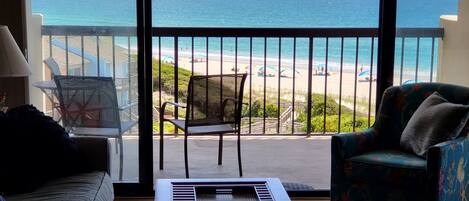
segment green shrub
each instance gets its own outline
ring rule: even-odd
[[[324,100],[324,95],[320,94],[312,94],[311,123],[311,132],[324,132],[324,109],[326,109],[326,127],[325,132],[338,132],[339,112],[339,105],[332,97],[327,97],[327,105],[325,105]],[[355,123],[355,129],[357,131],[363,130],[368,128],[368,116],[358,113],[356,115],[355,122],[353,120],[353,111],[347,107],[341,106],[341,121],[340,132],[352,132]],[[303,124],[303,131],[307,131],[307,106],[305,106],[304,110],[298,111],[300,113],[295,121],[300,122]],[[372,124],[374,121],[374,117],[370,117],[370,123]]]
[[[174,134],[176,129],[175,130],[175,126],[169,122],[164,122],[164,133],[167,134]],[[159,127],[159,125],[160,127],[159,122],[154,121],[153,124],[153,131],[155,134],[159,134],[159,129],[160,131]],[[183,133],[183,131],[181,130],[178,131],[181,133]]]
[[[326,100],[327,104],[325,108],[324,96],[325,97],[323,94],[312,94],[312,116],[324,115],[324,108],[326,111],[326,115],[335,115],[339,114],[339,104],[331,97],[327,97]],[[351,112],[351,110],[345,107],[341,107],[342,113],[347,113]],[[305,107],[305,112],[306,110],[307,104]]]
[[[345,114],[341,116],[341,125],[340,132],[353,132],[353,125],[355,124],[355,131],[359,131],[364,130],[368,128],[368,117],[356,116],[355,123],[353,122],[353,114]],[[339,119],[338,115],[327,115],[326,118],[326,128],[325,132],[338,132],[338,123]],[[311,119],[311,126],[312,132],[324,132],[324,116],[316,116]],[[370,117],[370,123],[372,124],[374,121],[374,117]],[[303,127],[303,131],[306,131],[306,121]]]
[[[174,65],[170,64],[162,63],[161,66],[161,90],[169,94],[174,94],[175,86],[175,82]],[[191,71],[182,68],[178,68],[178,96],[184,100],[187,98],[187,90],[189,81],[192,74]],[[158,67],[159,65],[158,60],[153,60],[153,87],[154,91],[158,91],[160,83],[158,78],[160,69]]]
[[[259,100],[256,100],[252,102],[251,111],[251,117],[264,117],[264,112],[263,101]],[[277,103],[271,103],[266,101],[266,117],[271,118],[276,118],[278,114],[277,115],[278,112]],[[242,111],[242,117],[249,117],[249,106],[243,106]],[[280,111],[282,112],[282,107]]]

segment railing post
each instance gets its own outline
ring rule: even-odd
[[[381,99],[384,92],[387,88],[393,85],[394,63],[395,46],[396,28],[396,22],[397,0],[380,0],[379,33],[377,72],[376,114],[378,111],[381,103]]]
[[[307,101],[307,130],[306,130],[308,137],[311,135],[311,130],[312,132],[311,125],[311,121],[312,115],[311,111],[312,107],[312,81],[313,61],[313,55],[314,45],[313,41],[314,39],[313,37],[309,37],[309,44],[308,46],[309,50],[308,69],[308,82]]]
[[[178,62],[179,58],[179,49],[178,44],[179,46],[178,40],[178,36],[174,37],[174,51],[175,49],[174,56],[174,82],[174,102],[178,103],[179,97],[178,98],[179,87],[178,89],[179,82],[179,78],[178,74],[179,66]],[[175,107],[175,110],[174,115],[175,119],[178,119],[179,117],[178,107]],[[178,134],[178,128],[175,126],[174,125],[175,130],[175,134]]]

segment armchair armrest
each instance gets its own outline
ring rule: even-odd
[[[469,192],[469,158],[467,157],[469,152],[469,137],[463,136],[454,140],[443,142],[431,147],[428,151],[427,156],[427,168],[429,180],[429,186],[430,192],[434,193],[431,200],[439,201],[448,200],[463,200],[465,193]]]
[[[373,149],[376,137],[377,132],[374,127],[369,129],[361,132],[337,134],[332,137],[331,144],[331,200],[336,200],[340,198],[333,196],[339,196],[341,192],[345,192],[350,189],[345,189],[347,186],[342,184],[345,182],[345,159],[361,154]]]
[[[373,128],[371,128],[361,132],[337,134],[332,137],[332,145],[331,150],[332,148],[332,153],[338,156],[343,159],[349,158],[366,152],[373,149],[376,137],[377,131]]]
[[[77,145],[79,150],[87,161],[90,166],[95,170],[102,171],[106,171],[110,176],[110,145],[107,138],[89,137],[72,137],[74,141],[75,141]]]

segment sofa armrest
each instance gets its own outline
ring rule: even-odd
[[[93,137],[72,137],[75,141],[78,147],[78,148],[93,170],[106,171],[110,176],[110,145],[107,138]]]
[[[431,200],[439,201],[448,200],[463,200],[469,190],[469,158],[467,157],[469,152],[469,137],[463,136],[465,137],[460,137],[454,140],[443,142],[431,147],[428,151],[427,156],[427,167],[429,183],[429,191],[433,193]]]

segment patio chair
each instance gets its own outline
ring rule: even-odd
[[[49,57],[43,61],[46,65],[49,70],[50,70],[52,77],[53,79],[55,75],[61,75],[60,67],[53,57]],[[55,98],[53,99],[51,99],[52,109],[53,110],[60,111],[60,107]],[[52,90],[49,92],[43,90],[44,93],[50,97],[58,97],[57,94],[56,90]],[[61,117],[60,118],[59,116],[58,121],[61,121]],[[53,82],[52,80],[51,82]]]
[[[50,57],[44,60],[44,62],[51,72],[52,76],[61,75],[60,69],[58,64],[55,60],[54,58]]]
[[[119,107],[118,105],[117,94],[115,84],[111,77],[61,76],[55,76],[55,80],[59,97],[60,109],[61,109],[63,126],[72,134],[76,135],[89,136],[112,138],[116,139],[116,154],[118,151],[119,144],[120,158],[119,180],[122,180],[123,168],[123,146],[122,135],[136,125],[138,121],[121,121],[120,112],[131,107],[136,104],[130,104]]]
[[[453,140],[449,140],[430,147],[425,158],[421,158],[414,154],[402,150],[399,145],[401,135],[412,115],[424,100],[428,96],[436,91],[446,98],[450,103],[467,104],[469,100],[469,88],[441,83],[418,83],[388,88],[384,93],[375,124],[370,129],[360,132],[334,135],[332,138],[331,200],[336,201],[346,200],[350,201],[357,200],[363,201],[374,200],[423,200],[427,201],[446,200],[465,200],[469,187],[469,165],[463,164],[469,153],[469,138],[463,135]]]
[[[187,104],[186,106],[173,102],[164,102],[160,110],[160,170],[162,170],[164,157],[163,149],[163,134],[164,122],[167,121],[173,124],[179,129],[184,130],[184,148],[185,170],[186,178],[189,178],[187,138],[190,136],[214,134],[219,134],[218,165],[222,165],[223,133],[237,133],[237,147],[239,174],[242,178],[241,148],[240,141],[240,131],[241,113],[243,102],[243,90],[247,74],[226,74],[223,75],[192,76],[189,82],[187,94]],[[165,111],[167,104],[186,109],[185,119],[169,119],[165,118]]]

